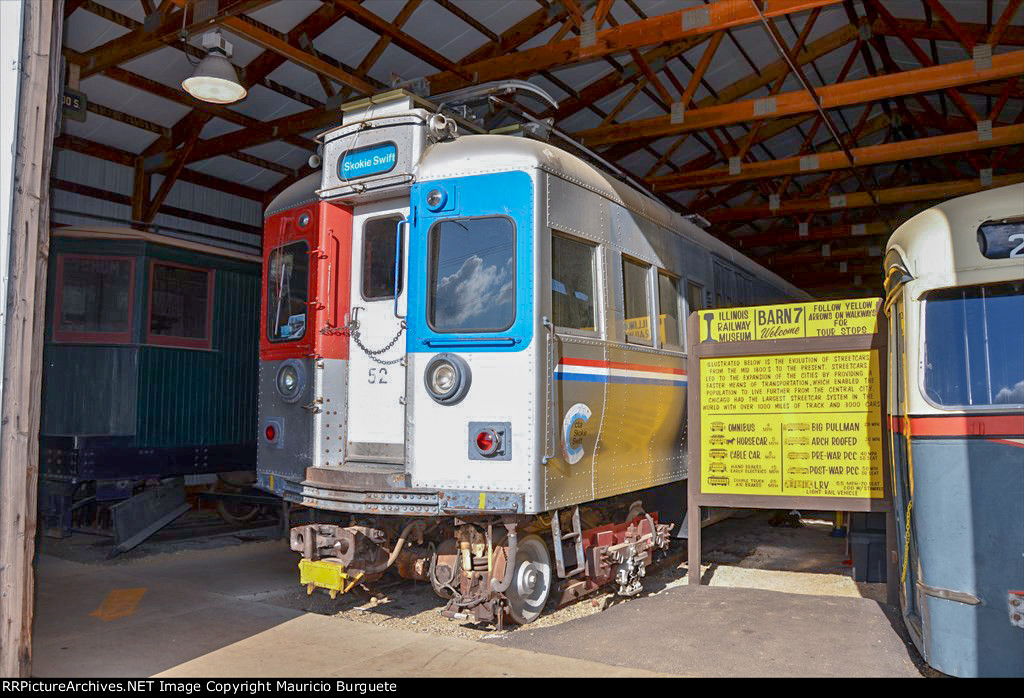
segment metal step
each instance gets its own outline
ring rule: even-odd
[[[560,578],[572,577],[585,572],[586,567],[583,552],[581,520],[578,506],[573,508],[572,521],[573,528],[570,532],[563,534],[561,530],[560,517],[560,510],[556,510],[552,516],[551,526],[557,573]],[[576,567],[567,573],[565,568],[565,564],[562,545],[563,541],[571,540],[575,538]]]

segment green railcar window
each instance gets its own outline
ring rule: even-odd
[[[148,336],[149,343],[198,348],[209,348],[211,343],[213,271],[158,262],[151,264]]]
[[[61,254],[58,259],[58,271],[56,283],[56,305],[54,335],[57,341],[126,343],[131,340],[135,261],[129,257],[114,257],[94,255]]]

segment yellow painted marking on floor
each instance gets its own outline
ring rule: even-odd
[[[109,592],[99,607],[89,614],[106,622],[133,615],[148,588],[128,588],[126,589],[115,589]]]

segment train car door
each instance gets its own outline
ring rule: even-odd
[[[370,203],[355,209],[353,232],[353,266],[351,300],[351,333],[349,371],[349,414],[347,456],[348,461],[400,464],[404,462],[405,422],[405,335],[404,311],[406,289],[405,263],[407,199]]]

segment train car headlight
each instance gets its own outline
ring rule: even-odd
[[[276,388],[281,397],[288,402],[293,402],[297,400],[303,391],[305,380],[305,372],[304,367],[301,362],[290,360],[285,362],[279,367],[276,378]]]
[[[427,392],[439,404],[455,404],[462,400],[469,388],[471,376],[468,364],[460,356],[449,354],[438,354],[428,362],[424,375],[424,381]]]

